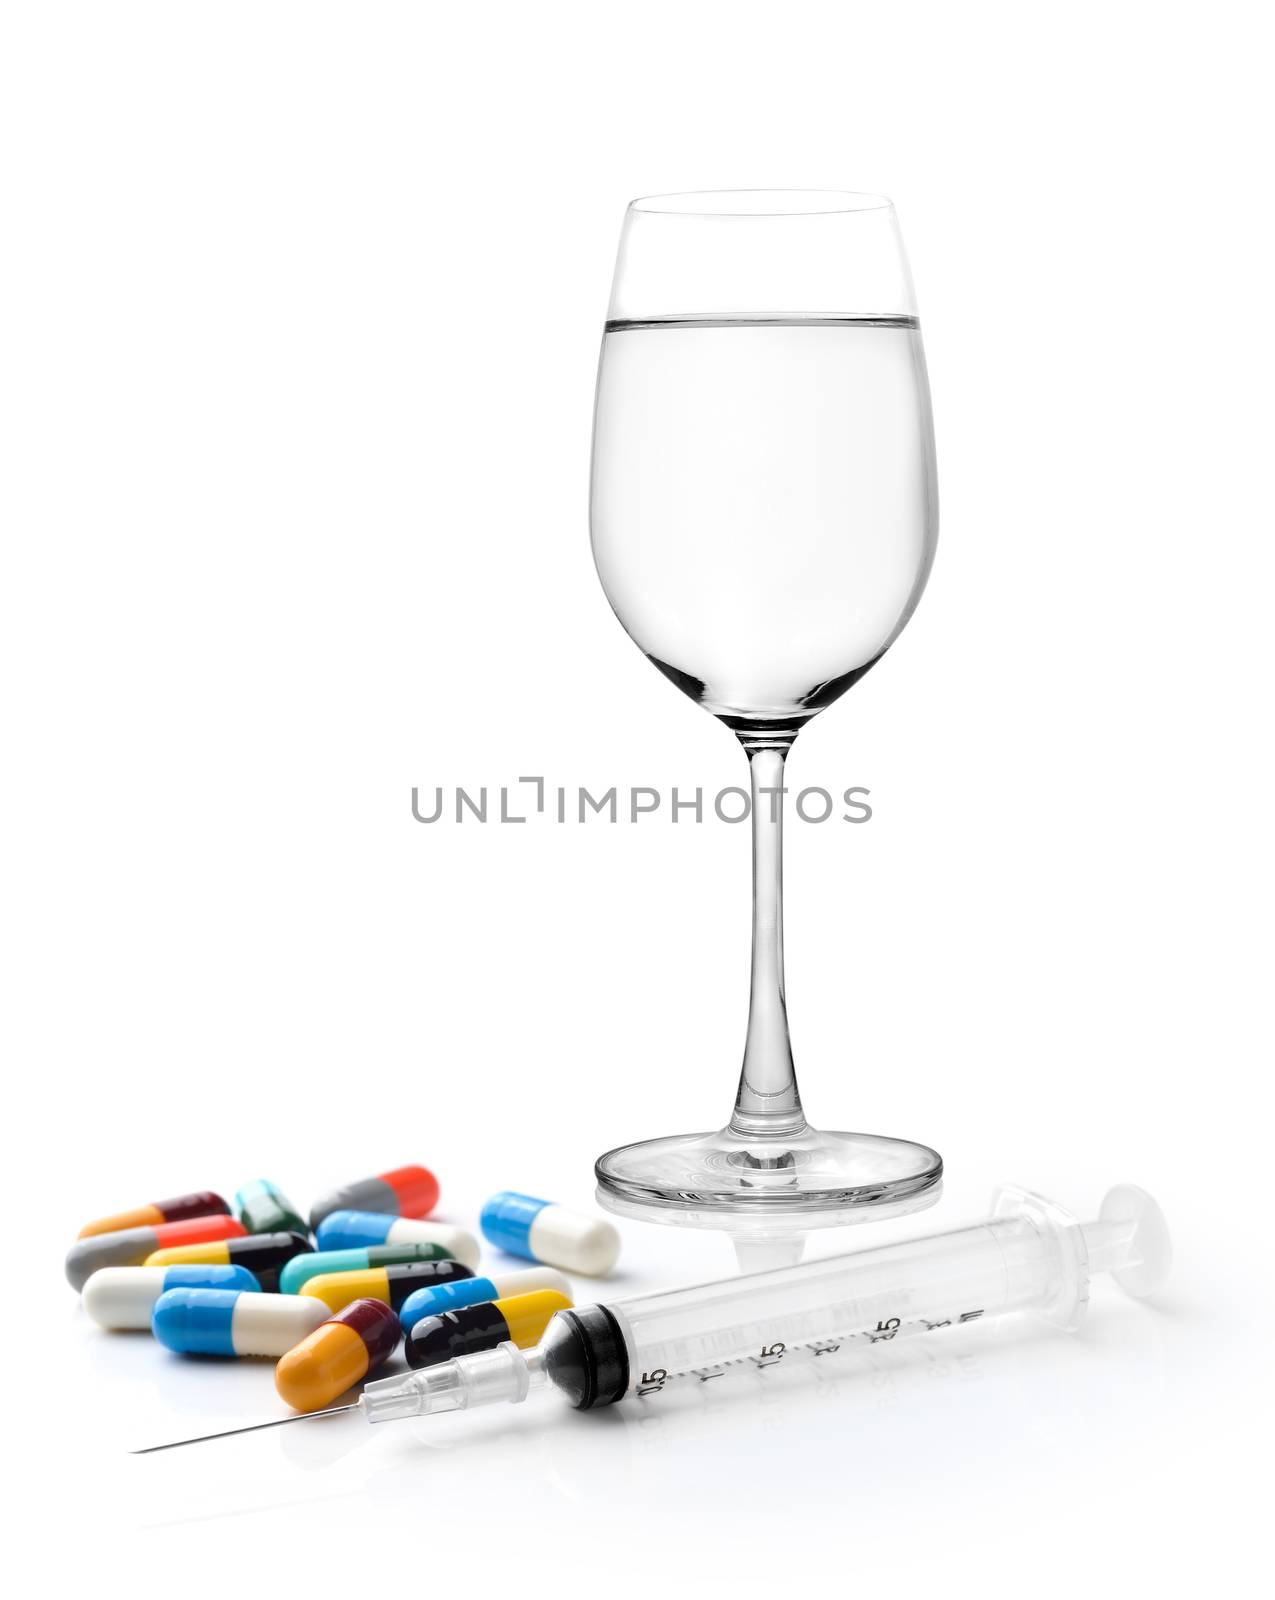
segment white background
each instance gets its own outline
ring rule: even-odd
[[[10,5],[0,42],[4,510],[3,651],[5,1034],[14,1347],[5,1458],[24,1481],[35,1570],[146,1593],[354,1577],[425,1594],[449,1583],[688,1594],[780,1577],[892,1595],[1193,1593],[1253,1585],[1268,1358],[1270,1063],[1258,1009],[1269,980],[1270,216],[1266,67],[1257,6],[936,4],[189,4]],[[928,596],[890,658],[801,738],[791,781],[872,789],[873,821],[789,830],[789,995],[802,1088],[815,1121],[924,1138],[948,1158],[947,1194],[927,1217],[838,1236],[845,1248],[981,1215],[995,1182],[1023,1181],[1088,1214],[1117,1179],[1151,1188],[1175,1225],[1176,1275],[1154,1306],[1100,1284],[1079,1338],[1021,1324],[894,1352],[817,1390],[797,1374],[684,1414],[473,1418],[368,1431],[358,1420],[310,1424],[138,1461],[123,1446],[277,1413],[268,1367],[196,1368],[88,1328],[60,1276],[61,1251],[87,1217],[183,1189],[268,1174],[301,1201],[328,1184],[413,1158],[435,1166],[455,1220],[505,1185],[590,1205],[592,1158],[614,1142],[720,1123],[734,1087],[746,1005],[747,838],[726,825],[419,826],[410,788],[516,782],[720,789],[745,774],[735,742],[645,664],[609,613],[589,561],[585,507],[594,362],[623,204],[642,192],[735,185],[878,188],[897,201],[922,306],[938,433],[944,532]],[[730,1271],[726,1242],[628,1223],[622,1291]]]

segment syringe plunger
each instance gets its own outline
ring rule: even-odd
[[[1158,1205],[1147,1192],[1131,1184],[1113,1187],[1104,1198],[1097,1221],[1081,1225],[1090,1273],[1109,1272],[1124,1291],[1137,1299],[1153,1293],[1169,1274],[1173,1250],[1166,1222]]]

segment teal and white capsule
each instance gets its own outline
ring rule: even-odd
[[[151,1325],[153,1307],[165,1291],[182,1288],[205,1288],[254,1293],[261,1289],[257,1278],[245,1267],[232,1265],[187,1264],[170,1266],[109,1267],[100,1269],[90,1276],[83,1290],[82,1303],[87,1314],[102,1327],[112,1330],[148,1329]]]
[[[425,1317],[439,1315],[465,1307],[541,1290],[552,1290],[570,1298],[572,1288],[563,1274],[552,1268],[539,1267],[502,1274],[492,1277],[475,1277],[433,1285],[413,1291],[401,1305],[398,1313],[404,1334],[409,1333],[416,1323]]]
[[[321,1300],[303,1295],[260,1294],[218,1289],[180,1288],[163,1292],[154,1305],[150,1326],[158,1342],[179,1353],[234,1357],[257,1356],[278,1358],[306,1338],[332,1313]]]
[[[480,1215],[481,1231],[491,1243],[512,1254],[584,1275],[602,1275],[614,1268],[622,1247],[617,1229],[604,1218],[573,1211],[558,1204],[511,1191],[504,1191],[487,1200]]]

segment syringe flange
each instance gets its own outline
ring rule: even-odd
[[[1015,1185],[1006,1185],[997,1190],[993,1198],[992,1214],[995,1219],[1021,1218],[1031,1222],[1050,1238],[1055,1250],[1057,1268],[1050,1296],[1036,1308],[1039,1315],[1064,1331],[1075,1332],[1083,1322],[1088,1306],[1090,1277],[1088,1255],[1080,1223],[1066,1208],[1040,1194]]]

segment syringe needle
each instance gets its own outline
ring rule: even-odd
[[[359,1410],[361,1405],[356,1401],[348,1404],[274,1419],[268,1421],[177,1440],[129,1451],[133,1454],[146,1454],[243,1433],[260,1430],[298,1421]]]

